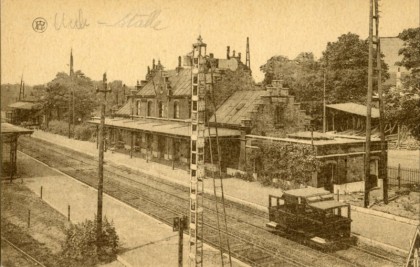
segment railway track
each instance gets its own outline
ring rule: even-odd
[[[23,258],[28,264],[28,266],[34,266],[46,267],[46,266],[20,248],[4,237],[2,236],[1,238],[2,242],[6,243],[9,246],[19,254],[21,258]],[[20,262],[20,260],[16,258],[14,260],[15,263]]]
[[[237,258],[254,266],[396,266],[401,266],[405,258],[396,256],[392,258],[384,252],[372,251],[355,247],[350,248],[346,253],[324,253],[302,245],[285,238],[271,234],[264,228],[267,220],[267,213],[250,208],[231,201],[227,201],[226,210],[228,217],[228,234],[230,238],[232,255]],[[140,173],[133,173],[131,169],[106,165],[105,169],[104,192],[170,225],[172,224],[172,218],[187,213],[189,203],[187,187],[165,180]],[[96,187],[97,169],[97,161],[92,157],[79,152],[57,146],[41,140],[35,140],[31,138],[21,138],[20,150],[57,169],[91,186]],[[205,231],[204,238],[205,242],[216,247],[218,243],[214,205],[214,196],[205,194],[204,205],[205,211]]]

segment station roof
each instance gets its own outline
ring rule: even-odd
[[[144,87],[139,90],[136,95],[141,96],[151,96],[149,95],[155,96],[158,89],[164,82],[163,74],[167,76],[169,81],[169,85],[171,86],[172,90],[172,96],[189,96],[191,93],[191,69],[186,68],[184,69],[176,70],[160,71],[154,75],[152,79],[149,81],[147,83]]]
[[[246,119],[250,119],[252,111],[256,111],[257,106],[261,100],[262,96],[268,95],[268,92],[265,90],[245,90],[243,91],[237,91],[231,96],[217,109],[216,113],[217,123],[233,125],[241,125],[241,120]],[[214,115],[210,119],[210,123],[215,121]]]
[[[308,205],[314,208],[321,210],[328,210],[336,208],[344,207],[348,206],[348,204],[339,202],[334,200],[325,200],[327,201],[322,201],[310,203]]]
[[[285,195],[289,195],[297,197],[301,197],[305,198],[313,196],[324,195],[329,194],[331,193],[323,188],[308,187],[306,188],[294,189],[285,191],[284,193]]]
[[[365,138],[359,138],[352,136],[346,136],[334,134],[328,134],[333,137],[330,139],[324,139],[314,138],[313,143],[314,146],[334,145],[343,144],[358,144],[365,143]],[[291,137],[296,135],[292,134],[286,138],[282,138],[267,136],[250,135],[246,135],[247,140],[259,140],[267,142],[282,142],[284,143],[295,144],[312,145],[312,141],[310,137],[306,139],[301,137],[297,138]],[[377,142],[379,139],[373,137],[371,141]],[[303,135],[310,136],[310,132]]]
[[[8,106],[9,108],[22,109],[29,110],[36,109],[40,109],[38,108],[39,104],[38,103],[30,102],[21,101],[13,103]]]
[[[191,137],[191,127],[189,121],[170,120],[151,118],[137,118],[133,120],[125,118],[105,118],[105,125],[129,130],[150,132],[159,134],[176,136],[183,137]],[[240,131],[231,129],[223,128],[218,127],[218,133],[219,137],[236,137],[240,136]],[[94,119],[87,122],[89,123],[96,124],[100,124],[100,119]],[[215,133],[214,127],[213,126],[210,132]],[[208,131],[205,131],[205,136],[208,137]]]
[[[344,112],[366,117],[367,115],[367,107],[363,105],[349,102],[347,103],[332,104],[326,105],[326,107]],[[371,117],[374,118],[379,118],[379,109],[372,107],[371,112]]]
[[[33,130],[29,130],[25,128],[13,125],[8,123],[3,123],[2,121],[1,126],[1,135],[10,134],[32,134],[33,132]]]

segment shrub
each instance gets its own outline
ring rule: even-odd
[[[115,260],[117,252],[119,239],[112,222],[109,222],[105,216],[103,221],[103,225],[101,245],[99,250],[97,249],[96,236],[96,220],[87,220],[81,223],[75,225],[71,225],[69,229],[66,230],[66,239],[63,245],[63,256],[66,258],[70,258],[82,262],[86,265],[94,265],[99,262],[108,262]]]
[[[55,134],[64,135],[64,136],[68,135],[68,122],[61,121],[55,120],[53,120],[49,122],[49,124],[47,130],[48,131]]]
[[[92,139],[93,133],[95,133],[96,132],[93,126],[91,126],[86,124],[83,124],[75,126],[74,134],[74,138],[78,140],[80,140],[87,141]]]

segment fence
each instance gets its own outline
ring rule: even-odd
[[[398,167],[389,167],[388,165],[388,180],[390,185],[403,186],[416,185],[420,185],[420,170],[418,169],[402,168],[399,164]]]

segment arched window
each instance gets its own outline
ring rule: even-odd
[[[163,104],[164,103],[160,102],[158,104],[158,117],[161,118],[163,117],[163,108],[164,110]]]
[[[141,115],[141,101],[137,101],[137,111],[136,115]]]
[[[176,100],[176,102],[174,102],[173,113],[173,118],[178,119],[180,116],[179,104]]]
[[[152,116],[153,103],[152,101],[148,101],[147,108],[147,116],[150,116],[148,117]]]

